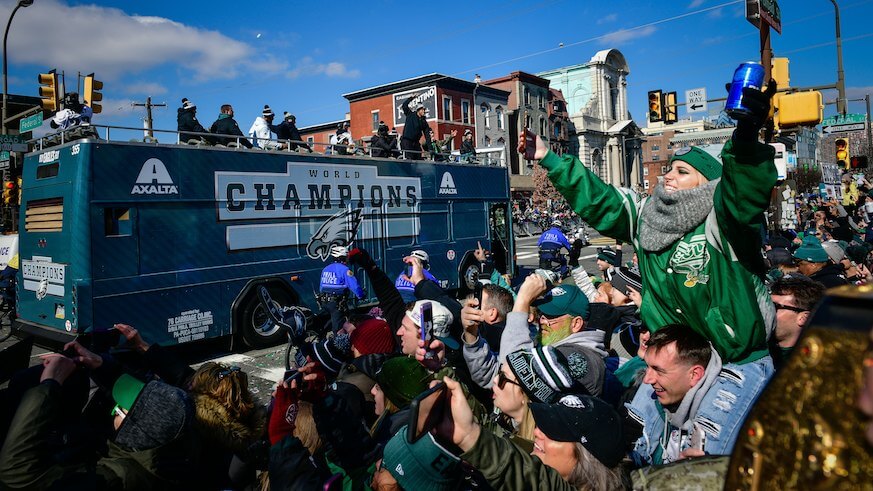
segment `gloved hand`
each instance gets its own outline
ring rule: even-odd
[[[355,248],[350,251],[348,256],[349,262],[355,265],[359,266],[368,271],[372,270],[377,266],[370,256],[367,251],[361,248]]]
[[[268,425],[268,433],[271,444],[275,444],[287,436],[292,434],[295,427],[297,412],[297,401],[296,390],[286,387],[282,384],[277,386],[273,407]]]
[[[581,251],[584,246],[582,239],[577,239],[573,243],[569,253],[569,259],[568,263],[571,267],[575,268],[579,266],[579,259]]]
[[[743,88],[742,104],[751,112],[750,116],[737,120],[737,128],[734,134],[734,140],[743,141],[757,142],[760,130],[766,122],[769,115],[771,100],[777,89],[776,83],[772,78],[763,92],[753,88]]]

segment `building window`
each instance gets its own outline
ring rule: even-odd
[[[490,128],[490,107],[488,104],[484,103],[480,106],[481,113],[484,120],[484,124],[485,128]]]
[[[645,180],[644,183],[644,189],[647,190],[650,188],[650,184],[648,180]]]
[[[528,106],[530,106],[531,102],[530,92],[528,88],[524,87],[523,91],[524,97],[524,104]]]
[[[661,174],[666,174],[668,170],[668,166],[662,166],[661,169]]]
[[[524,128],[530,130],[532,126],[532,119],[529,114],[528,116],[527,113],[524,118]]]
[[[652,155],[652,159],[653,161],[657,161],[660,160],[659,155],[660,154],[654,153]]]
[[[547,133],[546,122],[545,118],[541,117],[539,119],[539,134],[546,137]]]
[[[452,121],[452,109],[451,98],[443,95],[443,119],[445,120]]]
[[[490,137],[486,136],[485,136],[483,140],[485,146],[487,147],[491,145],[491,141]]]
[[[504,128],[504,120],[503,118],[504,116],[502,107],[498,106],[496,109],[497,129],[499,130],[503,130]]]
[[[649,168],[648,166],[644,166],[643,169],[643,174],[644,176],[648,176],[649,174]]]
[[[654,151],[658,151],[660,148],[661,147],[657,144],[652,144],[651,146],[651,150]]]
[[[466,100],[461,100],[461,109],[462,113],[461,118],[463,124],[470,124],[470,101]]]
[[[559,139],[561,136],[561,124],[559,123],[555,123],[554,128],[554,136]]]
[[[379,123],[380,119],[378,110],[374,110],[376,111],[371,111],[372,119],[372,131],[375,132],[378,130]]]
[[[311,144],[314,143],[314,137],[310,137],[312,136],[308,137],[307,137],[306,141]]]
[[[543,94],[539,92],[538,97],[538,107],[541,109],[545,109],[545,99]]]

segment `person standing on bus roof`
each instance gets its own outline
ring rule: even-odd
[[[410,97],[403,102],[402,109],[406,118],[400,143],[403,158],[407,159],[416,160],[422,159],[422,147],[420,141],[421,137],[425,136],[425,148],[431,148],[430,134],[427,130],[428,126],[426,118],[426,109],[424,105],[420,103],[416,105],[415,110],[410,109],[409,104],[414,97]]]
[[[401,295],[405,303],[415,302],[419,299],[415,295],[415,285],[410,280],[412,273],[412,268],[408,265],[398,276],[395,282],[395,286]],[[425,278],[439,285],[441,283],[430,272],[429,256],[427,252],[419,249],[411,252],[409,257],[413,257],[417,258],[421,261]],[[404,257],[404,264],[406,262]]]
[[[210,132],[218,136],[211,137],[215,144],[227,145],[232,142],[237,142],[247,148],[251,149],[252,145],[242,132],[233,117],[234,113],[233,107],[229,104],[225,104],[221,106],[221,112],[216,120],[210,128]],[[235,139],[229,135],[240,137]]]
[[[253,146],[257,148],[262,148],[266,150],[273,150],[281,148],[279,143],[272,139],[272,132],[278,129],[272,124],[275,115],[269,105],[265,105],[261,116],[256,117],[248,133],[252,140]]]
[[[344,325],[343,318],[347,312],[347,296],[350,291],[356,298],[363,299],[365,295],[363,290],[353,272],[347,265],[348,255],[348,249],[343,246],[332,246],[330,253],[335,262],[322,269],[320,280],[320,290],[319,299],[322,306],[330,314],[334,332]]]
[[[196,118],[196,105],[186,98],[182,98],[182,107],[177,109],[177,131],[179,131],[180,143],[186,143],[192,140],[200,141],[205,138],[201,135],[191,134],[185,132],[203,133],[207,133],[207,131]]]

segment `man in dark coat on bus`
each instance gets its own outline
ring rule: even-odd
[[[211,137],[213,143],[227,145],[232,142],[237,142],[247,148],[251,149],[253,145],[242,132],[233,117],[234,113],[233,107],[229,104],[225,104],[221,106],[221,112],[218,119],[211,125],[210,132],[217,135],[234,135],[240,138],[234,138],[230,136],[215,136]]]
[[[199,122],[196,117],[196,105],[186,98],[182,98],[182,107],[177,109],[177,129],[180,133],[180,143],[186,143],[190,140],[200,140],[205,139],[203,135],[190,134],[185,132],[204,133],[208,132]]]
[[[278,140],[283,141],[287,141],[290,150],[304,149],[310,152],[313,152],[309,145],[303,142],[302,137],[296,125],[296,117],[292,114],[285,112],[283,122],[278,125],[271,125],[270,129],[276,133]]]
[[[410,97],[403,102],[402,109],[406,117],[400,144],[403,154],[403,158],[415,160],[422,160],[422,147],[420,143],[421,136],[425,136],[425,148],[431,148],[431,143],[426,116],[426,109],[424,105],[420,103],[416,106],[415,110],[410,109],[409,104],[414,97]]]

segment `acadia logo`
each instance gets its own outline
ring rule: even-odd
[[[179,194],[177,188],[162,161],[156,158],[150,158],[144,164],[141,170],[131,193],[135,195],[142,194],[149,194],[166,195]]]

